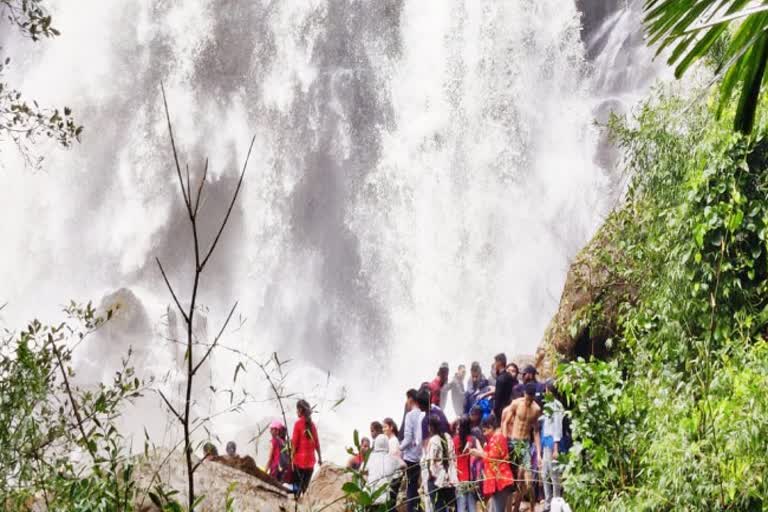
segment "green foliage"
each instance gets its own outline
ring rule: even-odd
[[[52,26],[52,19],[44,5],[44,0],[0,0],[0,14],[10,23],[18,28],[22,34],[37,42],[41,37],[48,38],[60,35],[60,32]]]
[[[0,490],[5,510],[25,509],[33,502],[44,502],[47,510],[132,511],[135,492],[133,473],[134,467],[124,450],[123,440],[113,423],[124,405],[140,395],[144,384],[135,377],[129,364],[130,352],[108,386],[103,384],[84,390],[75,384],[75,374],[71,364],[73,352],[79,343],[103,324],[104,318],[97,317],[91,305],[79,306],[73,303],[66,309],[70,320],[57,326],[47,326],[35,320],[17,335],[6,337],[0,346]]]
[[[610,216],[605,227],[610,240],[602,256],[635,291],[633,301],[621,305],[612,361],[578,361],[558,368],[558,382],[571,408],[575,445],[567,460],[566,488],[578,510],[759,510],[768,505],[768,404],[764,391],[768,382],[768,346],[765,340],[768,324],[768,148],[763,127],[750,139],[732,131],[722,122],[714,120],[710,108],[660,94],[643,107],[631,125],[614,118],[610,129],[624,152],[631,181],[623,208]]]
[[[33,157],[32,147],[40,137],[46,137],[54,140],[64,147],[70,147],[75,141],[79,141],[83,127],[77,124],[69,107],[64,107],[60,109],[40,107],[36,101],[25,99],[22,93],[3,80],[4,72],[11,61],[10,57],[0,58],[0,142],[9,141],[15,144],[29,165],[39,165],[42,159]],[[42,0],[0,0],[0,28],[6,23],[16,27],[21,34],[33,41],[38,41],[42,38],[52,38],[59,35],[59,31],[52,25],[52,19]]]
[[[708,58],[713,50],[716,54],[717,71],[724,74],[720,89],[720,104],[717,116],[727,107],[736,88],[740,88],[738,106],[734,120],[734,128],[741,133],[750,133],[753,127],[761,88],[768,60],[768,8],[764,5],[756,6],[748,0],[646,0],[645,11],[650,45],[658,44],[658,52],[671,48],[668,64],[676,65],[675,74],[679,78],[698,60]],[[735,27],[727,45],[722,43],[730,27]]]

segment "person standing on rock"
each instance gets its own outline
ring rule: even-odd
[[[455,492],[458,481],[456,462],[456,455],[453,440],[449,434],[444,430],[439,417],[434,415],[429,418],[428,426],[429,438],[425,460],[426,464],[427,484],[427,490],[434,512],[447,512],[454,509],[456,498]]]
[[[431,397],[430,398],[431,403],[439,407],[442,407],[441,403],[442,391],[448,380],[449,370],[449,364],[445,362],[440,365],[437,375],[428,385]]]
[[[297,402],[297,413],[298,419],[294,426],[292,440],[294,473],[298,489],[297,497],[303,494],[307,491],[316,462],[322,465],[322,457],[317,429],[311,417],[312,409],[308,402],[302,399]],[[317,459],[314,457],[317,452]]]
[[[513,377],[506,371],[507,365],[507,359],[505,353],[499,353],[494,358],[494,368],[496,375],[493,410],[498,422],[502,418],[502,414],[505,408],[509,405],[512,400],[512,396],[514,385]]]
[[[373,442],[373,449],[367,464],[367,486],[370,494],[379,493],[374,503],[379,505],[387,503],[390,495],[391,483],[395,477],[398,469],[398,461],[389,454],[389,440],[383,435],[378,435]]]
[[[289,452],[287,446],[286,432],[285,427],[281,421],[275,420],[270,425],[270,432],[271,436],[270,443],[270,449],[268,459],[268,473],[274,478],[279,481],[284,481],[284,477],[286,473],[290,468]]]
[[[525,386],[529,383],[533,383],[536,388],[535,400],[539,407],[543,407],[544,401],[545,388],[544,384],[537,381],[537,369],[532,365],[527,365],[524,369],[522,375],[522,382],[515,387],[514,398],[519,398],[524,396],[525,392]]]
[[[469,455],[483,460],[483,470],[484,476],[482,480],[483,495],[489,498],[495,512],[504,512],[513,489],[514,479],[512,471],[508,462],[508,446],[506,438],[497,427],[495,416],[489,416],[482,421],[483,434],[487,440],[484,449],[474,448],[469,450]]]
[[[490,389],[490,385],[488,379],[483,375],[480,363],[476,361],[471,364],[468,388],[465,394],[464,407],[463,414],[469,414],[472,408],[480,398],[483,395]]]
[[[441,426],[441,433],[448,433],[450,430],[450,425],[442,409],[438,406],[430,403],[429,393],[428,389],[422,389],[417,396],[417,402],[419,406],[424,413],[424,417],[421,424],[422,442],[422,448],[426,448],[426,445],[429,439],[428,425],[431,417],[433,416],[437,417]]]
[[[534,504],[532,480],[531,436],[533,435],[536,459],[541,461],[541,446],[539,426],[539,420],[542,410],[535,401],[536,389],[535,382],[528,382],[525,386],[525,396],[514,400],[503,412],[502,417],[501,432],[508,441],[508,451],[518,483],[518,490],[513,511],[518,512],[523,495],[528,494],[530,498],[530,503]]]
[[[463,412],[465,393],[465,386],[464,382],[466,374],[466,369],[464,365],[459,365],[453,378],[444,385],[441,391],[441,407],[445,410],[449,402],[453,407],[456,418],[462,417]]]
[[[512,398],[513,400],[522,396],[522,390],[519,395],[517,393],[518,387],[520,383],[519,374],[520,373],[518,365],[514,362],[510,362],[507,366],[507,372],[512,376],[513,380],[513,393]]]
[[[372,443],[376,444],[375,441],[378,436],[383,434],[383,425],[377,421],[373,421],[370,425],[370,432]]]
[[[558,464],[563,428],[564,407],[560,401],[556,398],[553,384],[549,382],[545,386],[547,401],[544,407],[541,422],[541,432],[542,456],[541,470],[545,499],[545,512],[550,510],[553,497],[558,498],[562,497],[560,478],[562,470]]]
[[[400,445],[402,456],[406,466],[406,484],[407,512],[421,511],[419,495],[420,477],[420,462],[422,455],[422,436],[421,425],[424,415],[417,401],[418,394],[413,390],[409,390],[407,400],[408,412],[405,417],[403,439]]]
[[[402,442],[404,437],[405,431],[405,427],[406,417],[410,409],[410,404],[415,402],[417,394],[417,390],[412,388],[406,391],[406,400],[404,406],[404,410],[400,427],[398,434],[398,438],[399,442]]]
[[[394,505],[400,490],[405,464],[402,458],[402,453],[400,447],[400,442],[398,439],[398,429],[396,424],[393,419],[388,417],[383,420],[383,429],[389,445],[389,455],[394,458],[398,466],[397,471],[392,479],[389,497],[389,502]]]
[[[456,512],[476,512],[477,494],[477,484],[472,477],[472,461],[468,451],[474,448],[479,448],[479,444],[471,432],[471,425],[469,417],[463,415],[458,421],[457,431],[453,439],[455,452],[457,459],[457,474],[459,482],[456,492]]]

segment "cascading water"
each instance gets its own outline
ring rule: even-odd
[[[164,82],[182,155],[195,176],[208,155],[212,171],[205,205],[207,240],[223,212],[252,133],[257,142],[242,197],[203,284],[208,330],[215,330],[235,298],[245,322],[223,342],[265,357],[273,350],[294,360],[289,386],[319,402],[322,434],[339,455],[352,427],[364,428],[369,419],[400,415],[403,390],[431,377],[440,362],[489,362],[493,352],[532,353],[555,309],[570,259],[591,236],[615,197],[608,171],[595,162],[600,138],[591,121],[605,100],[629,104],[649,82],[647,71],[610,82],[606,68],[613,66],[627,26],[597,24],[590,66],[580,32],[580,16],[575,5],[564,0],[302,0],[115,3],[83,0],[75,10],[60,0],[52,10],[61,38],[36,45],[10,38],[4,45],[17,59],[13,79],[31,98],[72,106],[86,128],[83,143],[67,153],[47,148],[44,172],[24,170],[3,147],[0,236],[3,241],[0,299],[10,302],[2,314],[8,328],[32,317],[46,318],[70,299],[100,298],[124,287],[116,296],[128,310],[81,352],[81,375],[96,380],[108,376],[113,361],[132,343],[143,371],[160,376],[177,367],[178,348],[167,342],[169,298],[153,260],[158,255],[185,296],[184,276],[190,272],[189,236],[167,142],[159,85]],[[218,435],[246,441],[275,408],[261,403],[213,420]],[[222,350],[208,369],[213,382],[230,383],[238,357]],[[267,396],[265,384],[253,367],[237,380],[255,394]],[[206,413],[226,404],[222,398],[197,404]],[[348,398],[332,412],[329,405],[342,393]],[[177,386],[180,375],[175,375],[158,385]],[[140,423],[152,423],[147,414],[132,415]]]

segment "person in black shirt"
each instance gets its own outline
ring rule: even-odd
[[[515,382],[511,375],[506,371],[507,363],[507,359],[505,353],[499,353],[494,358],[494,368],[497,375],[494,394],[494,414],[498,421],[501,418],[502,412],[511,402]]]

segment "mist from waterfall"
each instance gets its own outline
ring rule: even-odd
[[[564,0],[327,0],[110,2],[81,0],[76,9],[59,0],[52,10],[62,37],[36,45],[10,37],[2,45],[16,58],[9,79],[42,104],[69,104],[85,127],[82,144],[67,152],[41,144],[46,160],[42,171],[26,170],[11,149],[2,147],[1,240],[0,302],[9,301],[0,318],[8,329],[32,318],[56,318],[61,305],[72,299],[124,303],[123,312],[81,352],[81,379],[106,379],[129,344],[135,347],[138,367],[172,390],[180,386],[179,348],[166,340],[175,324],[166,311],[171,302],[153,259],[159,256],[185,297],[185,276],[191,272],[190,236],[171,161],[159,87],[165,85],[180,151],[195,178],[210,157],[210,180],[204,206],[206,241],[222,216],[252,135],[257,143],[241,197],[221,245],[203,281],[204,331],[216,331],[233,301],[239,300],[237,326],[222,342],[265,358],[273,351],[292,361],[289,386],[317,402],[321,435],[337,457],[352,430],[389,414],[399,421],[404,391],[432,377],[441,361],[489,365],[493,353],[532,354],[556,307],[570,260],[596,230],[617,196],[611,161],[593,121],[608,109],[626,110],[657,76],[638,33],[638,4],[612,12],[584,44],[578,7]],[[275,410],[271,403],[254,403],[241,413],[217,416],[213,428],[224,439],[232,437],[244,444]],[[220,350],[205,374],[218,387],[230,386],[238,356]],[[132,420],[170,436],[158,399],[146,398]],[[236,383],[268,398],[264,381],[253,366]],[[226,407],[226,396],[197,404],[202,414]],[[340,395],[347,399],[331,411]]]

